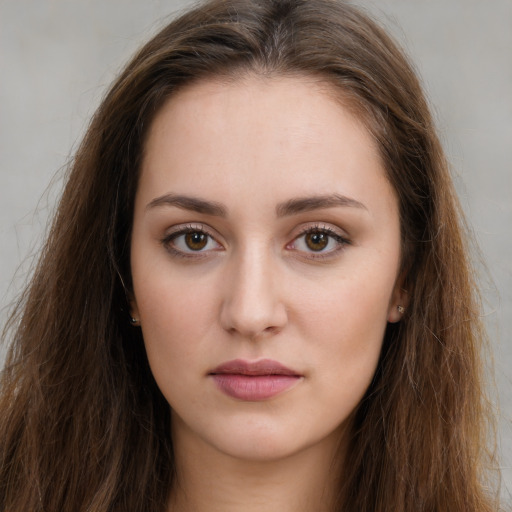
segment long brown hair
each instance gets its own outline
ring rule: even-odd
[[[439,511],[462,512],[495,510],[497,505],[486,492],[487,427],[480,352],[483,337],[459,209],[444,156],[418,80],[401,51],[379,27],[364,14],[341,0],[215,0],[204,3],[171,23],[142,48],[116,80],[95,115],[71,165],[62,199],[34,275],[7,327],[11,345],[2,378],[0,404],[0,511],[164,511],[174,476],[169,407],[151,376],[139,330],[130,327],[126,297],[131,287],[129,251],[133,205],[146,133],[157,110],[178,89],[203,78],[223,76],[236,79],[248,72],[269,75],[313,75],[327,81],[364,122],[378,144],[388,177],[398,195],[402,229],[403,261],[409,305],[401,323],[389,325],[375,377],[356,413],[351,443],[339,489],[339,510],[360,512]]]

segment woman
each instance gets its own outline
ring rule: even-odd
[[[383,31],[352,6],[329,0],[213,0],[168,25],[139,52],[111,88],[95,116],[74,161],[54,224],[32,281],[13,321],[12,346],[2,380],[0,498],[1,510],[188,511],[216,510],[473,511],[497,508],[486,488],[485,402],[482,395],[479,350],[483,339],[457,204],[441,148],[418,81],[403,55]]]

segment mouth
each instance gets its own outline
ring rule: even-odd
[[[237,359],[221,364],[213,370],[209,374],[219,390],[229,397],[244,401],[260,401],[267,400],[288,390],[295,386],[304,376],[276,361],[265,359],[253,362]]]

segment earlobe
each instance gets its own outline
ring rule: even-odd
[[[407,307],[409,303],[409,298],[407,290],[401,287],[401,279],[399,284],[397,284],[393,293],[392,301],[391,301],[388,313],[388,322],[393,323],[399,322],[403,317],[405,313]]]
[[[395,323],[399,322],[402,318],[405,312],[405,307],[400,304],[397,305],[392,307],[389,312],[388,317],[388,322],[391,323]]]
[[[140,326],[140,318],[138,308],[135,299],[131,293],[128,298],[129,307],[130,323],[134,326]]]

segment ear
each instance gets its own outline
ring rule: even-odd
[[[140,317],[138,308],[137,303],[134,296],[132,292],[131,292],[127,295],[127,299],[129,306],[130,321],[133,325],[137,326],[140,325]]]
[[[405,311],[409,304],[409,296],[407,290],[403,287],[405,279],[405,275],[400,275],[395,284],[390,303],[388,311],[388,322],[393,323],[399,322],[402,318]]]

